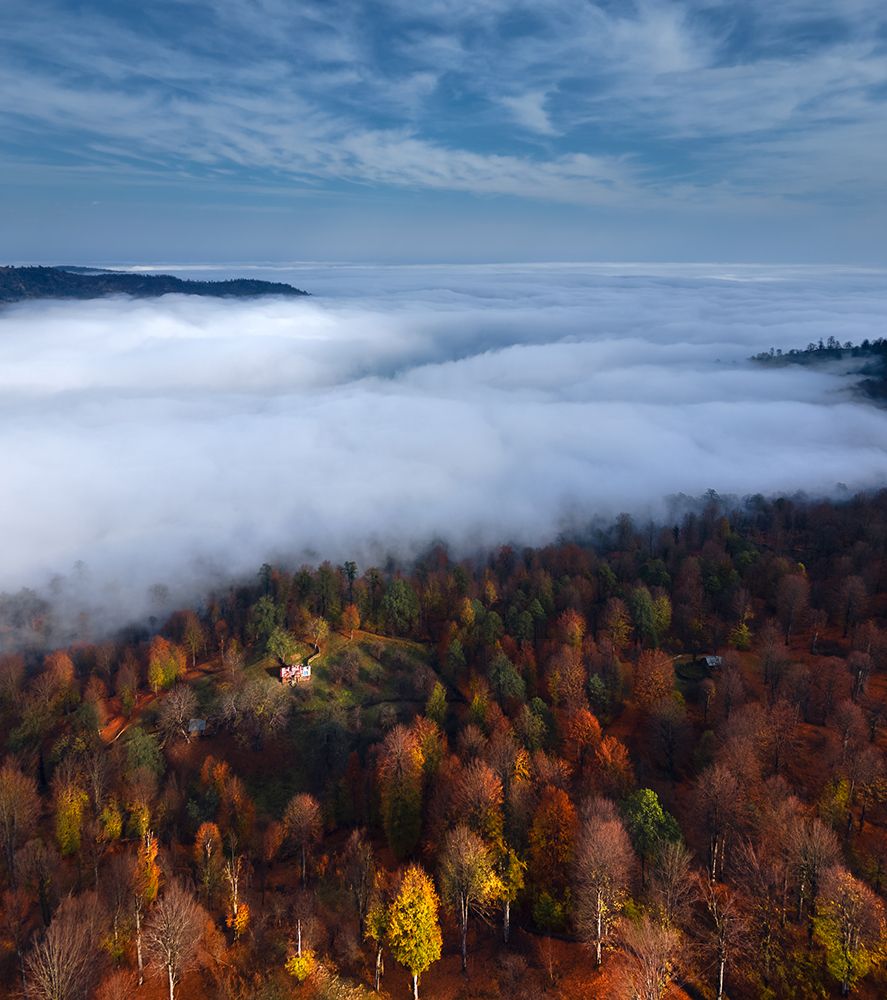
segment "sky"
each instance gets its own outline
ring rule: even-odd
[[[540,545],[629,511],[642,525],[651,517],[671,525],[673,496],[787,494],[842,497],[887,483],[887,411],[856,398],[844,369],[756,366],[747,357],[772,346],[797,347],[832,336],[856,342],[883,335],[887,313],[885,271],[820,266],[536,265],[436,266],[304,265],[296,268],[178,269],[184,277],[225,277],[234,272],[290,282],[313,291],[311,297],[221,300],[175,295],[154,299],[26,302],[0,309],[0,453],[4,457],[0,512],[0,592],[31,586],[79,612],[85,602],[95,628],[159,612],[150,597],[154,583],[168,586],[171,607],[201,603],[210,587],[254,575],[264,561],[286,565],[355,559],[362,571],[392,555],[406,561],[439,538],[457,555],[475,555],[503,543]]]
[[[423,262],[607,260],[887,263],[887,7],[882,0],[544,0],[151,0],[4,0],[0,43],[0,261],[13,262],[190,262],[328,260]]]

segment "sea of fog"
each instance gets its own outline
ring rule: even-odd
[[[404,554],[436,537],[458,549],[502,542],[541,543],[588,519],[628,511],[644,517],[664,511],[665,497],[678,493],[833,492],[840,482],[852,490],[887,484],[887,412],[852,398],[849,377],[838,372],[754,366],[747,357],[772,346],[792,348],[832,336],[854,342],[887,334],[887,272],[813,267],[584,265],[402,267],[316,264],[188,268],[171,264],[157,269],[191,278],[255,277],[292,283],[313,293],[306,299],[221,300],[173,295],[156,300],[38,301],[0,309],[0,589],[45,585],[55,573],[68,577],[54,588],[138,615],[150,584],[164,582],[181,598],[218,580],[253,571],[265,560],[377,559],[385,549]]]

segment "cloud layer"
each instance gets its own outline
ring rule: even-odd
[[[186,203],[163,222],[176,228],[177,246],[197,255],[215,239],[198,239],[214,222],[198,210],[205,199],[230,212],[223,256],[234,253],[238,211],[254,219],[269,205],[300,213],[309,204],[336,216],[342,235],[330,256],[341,258],[378,216],[364,204],[421,202],[440,229],[454,208],[465,222],[503,199],[525,223],[521,256],[540,259],[532,240],[534,211],[543,202],[572,241],[570,256],[606,255],[593,236],[603,227],[612,243],[633,226],[647,235],[630,243],[635,257],[649,256],[650,236],[667,241],[666,258],[732,255],[751,224],[766,233],[753,260],[780,244],[773,259],[883,260],[887,77],[887,12],[881,0],[746,0],[740,4],[716,0],[550,0],[541,7],[522,0],[414,3],[403,0],[158,0],[146,6],[108,0],[5,0],[5,28],[0,44],[1,197],[9,191],[7,212],[38,215],[69,254],[65,225],[91,218],[81,242],[97,227],[109,241],[122,211],[131,224],[123,254],[141,260],[154,255],[152,207]],[[265,220],[285,255],[304,234],[272,217]],[[673,226],[676,215],[725,228],[719,241]],[[0,244],[0,253],[46,257],[47,248],[29,243],[24,250],[20,239]],[[317,233],[295,252],[326,255]],[[569,224],[569,208],[586,219],[585,236]],[[497,259],[495,242],[475,259]]]
[[[887,413],[851,399],[848,378],[837,373],[755,368],[744,359],[770,345],[792,347],[830,336],[857,341],[883,334],[887,303],[883,273],[816,269],[578,266],[250,269],[248,274],[289,280],[318,294],[307,300],[216,301],[175,296],[153,301],[36,302],[0,311],[0,454],[4,455],[0,588],[39,584],[84,560],[92,598],[140,614],[148,585],[161,580],[181,595],[257,567],[264,559],[372,559],[443,537],[458,546],[548,540],[568,522],[628,510],[643,515],[658,510],[669,493],[738,493],[868,487],[887,482]]]

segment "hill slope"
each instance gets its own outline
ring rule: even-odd
[[[154,275],[107,271],[69,270],[57,267],[0,267],[0,303],[42,298],[89,299],[124,293],[136,297],[156,297],[171,293],[217,297],[233,297],[240,298],[273,295],[292,297],[309,294],[289,284],[249,279],[235,279],[223,281],[194,281],[180,279],[170,275]]]

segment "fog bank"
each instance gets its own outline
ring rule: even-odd
[[[224,301],[171,296],[160,299],[25,303],[0,311],[0,450],[5,478],[0,500],[0,589],[36,586],[84,561],[66,589],[83,591],[91,602],[143,614],[147,586],[162,580],[179,596],[273,560],[375,558],[383,548],[404,552],[435,537],[459,546],[549,541],[566,523],[625,510],[647,515],[670,493],[832,492],[838,482],[854,489],[887,483],[887,413],[852,398],[844,374],[794,368],[759,368],[745,359],[771,346],[798,347],[828,336],[855,342],[884,335],[887,316],[885,273],[820,268],[580,266],[369,268],[302,264],[294,268],[168,269],[184,277],[225,277],[237,274],[289,281],[314,293],[309,300]]]

